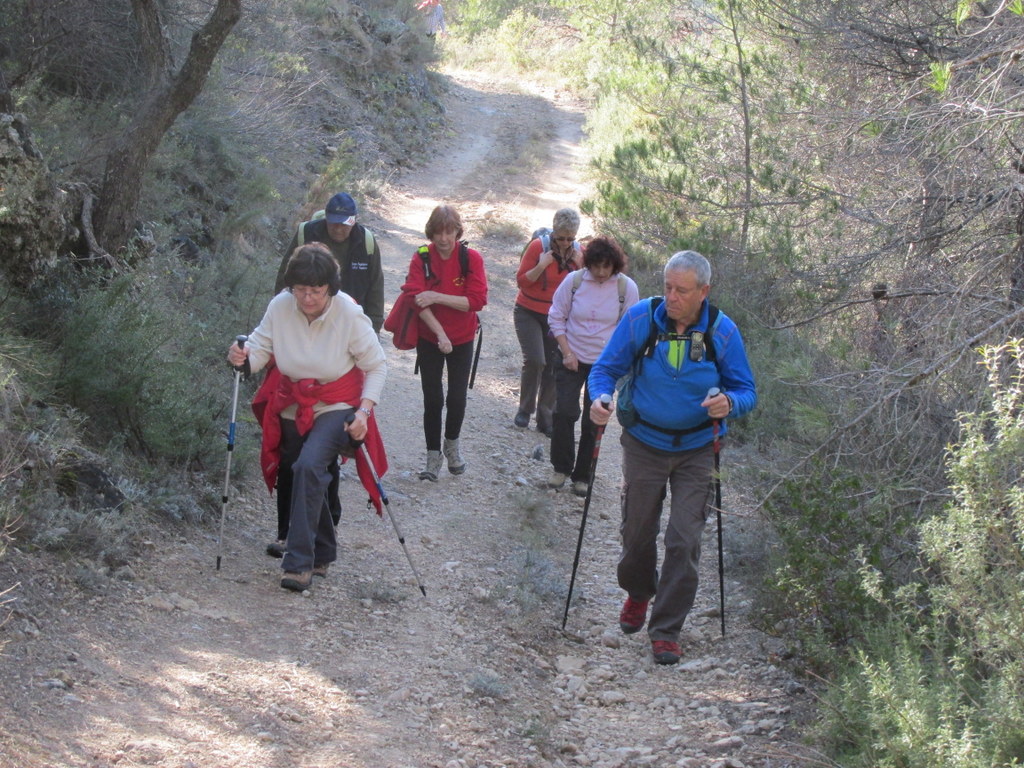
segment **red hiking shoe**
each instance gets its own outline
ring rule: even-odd
[[[678,663],[681,657],[681,649],[679,644],[671,641],[657,640],[652,642],[652,651],[656,664],[671,665]]]
[[[645,600],[636,600],[631,597],[627,597],[620,613],[619,621],[621,631],[625,634],[632,634],[637,632],[644,626],[646,619],[646,615],[649,601]]]

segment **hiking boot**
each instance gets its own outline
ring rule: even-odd
[[[325,578],[328,572],[329,564],[324,564],[320,565],[314,565],[312,572],[312,575],[318,577]]]
[[[679,644],[672,641],[656,640],[652,642],[652,651],[655,663],[663,665],[672,665],[678,663],[681,657],[681,649]]]
[[[578,480],[573,482],[572,490],[575,495],[579,497],[586,497],[588,492],[589,486],[586,481]]]
[[[443,453],[448,463],[448,470],[453,475],[459,475],[466,471],[466,463],[461,457],[459,450],[459,439],[450,440],[446,438],[443,445]]]
[[[625,634],[633,634],[637,632],[644,626],[646,619],[646,615],[649,601],[645,600],[637,600],[628,596],[620,613],[620,629]]]
[[[538,432],[543,434],[549,438],[551,437],[553,432],[553,428],[551,425],[538,423],[536,428]]]
[[[516,414],[514,421],[514,425],[519,428],[526,428],[529,424],[530,418],[530,414],[521,412]]]
[[[423,471],[419,472],[419,479],[436,482],[442,466],[442,456],[441,451],[428,450],[426,465]]]
[[[548,487],[552,489],[560,489],[564,484],[567,478],[566,474],[554,470],[548,482]]]
[[[282,539],[279,539],[267,545],[266,552],[269,556],[277,558],[282,558],[286,551],[286,541]]]
[[[294,572],[285,572],[281,580],[281,587],[293,591],[301,592],[311,588],[313,572],[310,571],[300,573]]]

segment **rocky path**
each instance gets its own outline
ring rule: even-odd
[[[698,606],[683,632],[684,662],[668,669],[653,664],[644,632],[627,638],[616,629],[622,595],[615,584],[619,450],[617,424],[605,436],[572,607],[564,633],[560,623],[584,502],[570,493],[546,490],[547,442],[539,433],[513,428],[520,357],[511,321],[520,241],[498,224],[518,221],[524,234],[583,197],[582,113],[560,94],[518,93],[457,73],[448,102],[454,134],[440,141],[429,164],[399,179],[363,219],[382,239],[388,298],[395,296],[432,206],[444,200],[460,207],[471,243],[483,252],[490,278],[485,347],[462,438],[470,470],[432,485],[415,479],[424,456],[419,386],[411,354],[386,346],[391,365],[385,400],[378,409],[391,466],[383,482],[428,595],[422,597],[390,522],[364,510],[364,494],[350,468],[344,474],[340,561],[306,596],[279,588],[279,562],[263,555],[275,515],[254,466],[239,467],[221,571],[215,570],[216,528],[153,533],[148,558],[115,575],[13,550],[0,565],[0,584],[17,583],[13,615],[0,632],[0,766],[15,768],[129,766],[331,768],[498,768],[666,766],[798,766],[795,726],[808,708],[807,693],[775,663],[783,645],[752,629],[750,594],[737,575],[745,548],[757,535],[757,517],[743,489],[744,475],[759,459],[742,447],[726,453],[728,634],[719,631],[715,528],[708,528]],[[541,146],[542,165],[516,171]]]

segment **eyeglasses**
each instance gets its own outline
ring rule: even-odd
[[[571,243],[576,239],[573,237],[563,237],[557,236],[552,238],[556,242],[567,242]]]
[[[293,286],[291,289],[292,294],[301,298],[321,298],[325,296],[329,287],[325,285],[314,288],[302,286]]]

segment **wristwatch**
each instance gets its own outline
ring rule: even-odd
[[[368,417],[372,416],[371,415],[371,410],[364,407],[360,407],[356,410],[358,410],[364,413]]]

